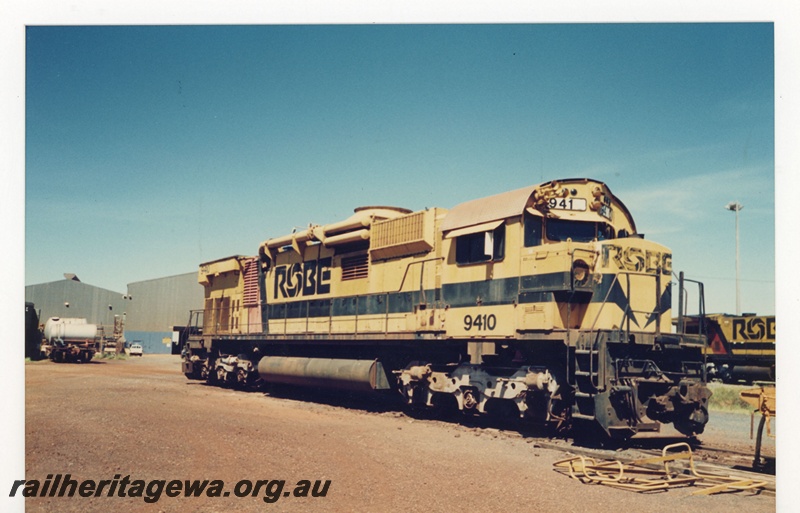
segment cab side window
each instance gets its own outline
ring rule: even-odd
[[[500,225],[499,227],[491,231],[480,232],[472,234],[463,235],[456,238],[456,260],[457,264],[466,264],[501,260],[504,258],[505,236],[505,225]]]
[[[542,217],[536,216],[526,213],[524,223],[524,247],[531,247],[541,245],[542,241]]]

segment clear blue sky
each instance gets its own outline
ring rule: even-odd
[[[385,204],[417,209],[429,206],[451,207],[463,201],[557,178],[586,176],[603,180],[631,209],[641,233],[672,248],[675,268],[705,282],[708,312],[735,312],[734,215],[723,206],[736,199],[746,207],[740,213],[742,310],[767,314],[775,312],[774,47],[771,23],[729,24],[602,24],[278,26],[28,27],[26,33],[25,284],[62,280],[64,272],[76,273],[84,282],[122,292],[130,282],[195,271],[199,263],[234,254],[255,254],[261,241],[313,222],[323,224],[347,218],[355,206]]]

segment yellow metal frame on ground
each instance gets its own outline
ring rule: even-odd
[[[558,471],[567,473],[571,477],[586,484],[600,484],[637,492],[649,492],[665,490],[675,486],[692,485],[705,487],[692,493],[692,495],[704,495],[732,491],[758,490],[766,486],[768,482],[699,472],[696,468],[691,448],[685,441],[665,446],[662,450],[662,456],[635,460],[629,463],[624,463],[618,460],[597,461],[593,458],[578,456],[557,461],[554,465]],[[688,461],[688,468],[677,469],[670,465],[680,461]],[[679,448],[686,450],[669,454],[669,451]],[[663,464],[662,468],[656,467]]]

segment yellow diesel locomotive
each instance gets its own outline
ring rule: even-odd
[[[708,420],[708,397],[703,361],[704,337],[671,331],[672,275],[671,250],[639,235],[629,210],[602,182],[589,179],[563,179],[466,202],[451,209],[431,208],[415,212],[395,207],[361,207],[344,221],[314,226],[262,242],[256,256],[234,256],[201,264],[198,277],[205,290],[205,310],[193,313],[194,332],[183,348],[183,371],[187,377],[224,385],[249,387],[270,383],[319,387],[332,390],[398,390],[410,406],[456,408],[467,413],[508,412],[546,424],[598,426],[611,437],[628,437],[642,431],[656,431],[667,422],[686,435],[700,434]]]

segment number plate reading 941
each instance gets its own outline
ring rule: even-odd
[[[548,202],[548,207],[553,210],[582,211],[587,211],[587,200],[583,198],[564,198],[560,199],[556,198],[551,198]],[[610,206],[606,204],[599,206],[598,212],[600,215],[610,220],[612,219],[612,211]]]
[[[465,331],[469,331],[473,330],[480,331],[491,331],[496,328],[497,320],[494,314],[485,314],[481,315],[466,315],[464,318],[464,327]]]
[[[587,208],[587,201],[583,198],[565,198],[561,199],[555,198],[551,198],[548,202],[548,207],[551,209],[560,210],[581,211],[585,211]]]

